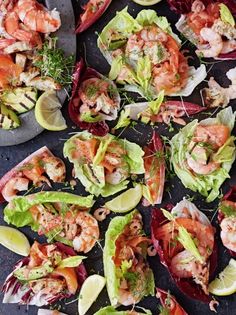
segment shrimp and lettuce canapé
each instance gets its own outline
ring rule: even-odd
[[[152,241],[145,236],[143,229],[142,217],[138,211],[134,209],[134,211],[124,216],[120,216],[113,218],[108,227],[105,237],[105,245],[103,254],[104,272],[107,282],[107,289],[111,305],[115,307],[121,304],[127,306],[137,304],[143,297],[150,295],[154,295],[154,277],[146,259],[148,247]]]
[[[31,182],[34,187],[40,187],[44,184],[47,184],[50,188],[51,186],[49,179],[54,183],[61,183],[65,181],[66,171],[65,165],[63,161],[59,158],[53,155],[51,151],[45,146],[36,151],[22,161],[12,169],[5,174],[0,180],[0,203],[5,200],[9,202],[11,200],[16,197],[18,192],[27,191]]]
[[[195,205],[188,200],[184,199],[175,206],[171,211],[154,209],[152,215],[151,227],[153,244],[160,257],[161,263],[167,267],[172,277],[181,290],[187,295],[194,299],[198,299],[204,302],[210,302],[208,287],[210,277],[214,271],[217,260],[216,256],[215,230],[206,215],[197,209]]]
[[[37,231],[39,235],[45,235],[49,241],[59,241],[74,248],[78,252],[82,252],[87,253],[93,248],[99,238],[99,229],[97,220],[90,214],[88,212],[94,203],[92,195],[84,197],[62,192],[42,192],[22,197],[17,197],[10,202],[4,210],[4,219],[8,224],[12,224],[17,227],[30,226],[32,230]]]
[[[137,308],[138,311],[137,311],[133,309],[132,310],[120,311],[115,308],[112,306],[108,306],[101,309],[93,315],[140,315],[144,314],[148,315],[152,315],[151,311],[145,309],[140,307]]]
[[[125,139],[121,139],[109,134],[104,137],[95,136],[85,131],[78,133],[69,139],[64,146],[64,156],[67,157],[74,166],[74,173],[76,178],[78,178],[88,192],[97,196],[101,194],[104,197],[112,195],[126,188],[129,182],[128,178],[132,175],[144,174],[144,168],[143,157],[144,153],[140,146]]]
[[[69,114],[72,121],[82,129],[86,129],[93,134],[100,136],[104,136],[109,130],[109,128],[105,121],[111,121],[116,119],[120,105],[120,98],[118,90],[115,84],[110,80],[95,70],[86,66],[82,58],[77,64],[73,76],[72,96],[69,105]]]
[[[211,58],[234,59],[236,58],[236,33],[235,20],[233,14],[236,14],[235,5],[234,1],[204,1],[196,0],[191,3],[191,1],[189,1],[188,7],[185,8],[187,12],[183,12],[178,1],[169,0],[172,7],[177,11],[182,14],[176,25],[177,29],[191,42],[197,47],[196,53],[197,53],[199,57]]]
[[[170,25],[165,17],[158,17],[155,11],[149,10],[142,10],[135,19],[127,12],[127,7],[114,17],[103,30],[99,36],[98,41],[98,46],[106,59],[111,65],[110,78],[120,84],[123,84],[127,90],[137,92],[149,99],[155,99],[161,90],[165,90],[165,95],[180,95],[187,96],[191,94],[194,89],[206,76],[206,70],[204,65],[196,69],[188,65],[187,59],[180,50],[181,46],[181,41],[172,31]]]
[[[31,247],[29,256],[19,261],[15,266],[12,273],[7,277],[3,286],[3,290],[4,294],[3,303],[15,303],[40,306],[52,304],[64,298],[68,298],[76,294],[77,291],[81,286],[87,276],[87,273],[82,261],[85,257],[81,256],[77,256],[73,249],[60,243],[50,244],[39,244],[36,240]]]
[[[236,186],[233,186],[230,190],[223,198],[220,203],[218,207],[218,220],[220,225],[221,231],[220,236],[223,244],[230,252],[231,256],[236,256]]]
[[[176,174],[181,180],[184,186],[203,195],[208,203],[216,199],[220,193],[220,188],[224,181],[230,177],[229,173],[235,158],[235,145],[234,143],[235,137],[231,135],[232,130],[235,122],[235,113],[233,113],[232,108],[229,107],[219,112],[215,118],[209,118],[201,121],[195,120],[188,124],[183,128],[171,139],[171,160]]]

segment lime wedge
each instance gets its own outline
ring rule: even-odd
[[[142,186],[141,184],[137,184],[135,188],[133,188],[129,189],[112,200],[105,203],[105,207],[109,209],[111,211],[119,213],[125,213],[133,209],[137,206],[140,201],[142,197]]]
[[[158,3],[162,0],[133,0],[134,2],[143,6],[150,6]]]
[[[209,288],[209,292],[215,295],[220,296],[225,296],[230,295],[236,292],[236,260],[232,259],[230,259],[229,263],[225,269],[219,274],[217,278],[210,283]]]
[[[0,244],[12,251],[20,255],[24,256],[28,256],[30,251],[30,245],[28,240],[25,235],[16,229],[10,227],[4,226],[0,226]]]
[[[65,120],[62,115],[61,110],[60,110],[62,106],[57,96],[55,91],[47,91],[42,94],[37,101],[35,108],[35,117],[38,123],[45,129],[53,131],[58,131],[66,129],[67,127]]]
[[[99,275],[95,274],[88,277],[83,284],[80,291],[78,305],[78,309],[79,315],[84,315],[88,311],[91,306],[96,300],[98,296],[104,287],[106,282],[105,278]]]

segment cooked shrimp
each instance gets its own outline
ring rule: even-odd
[[[223,48],[223,41],[221,35],[220,35],[211,28],[209,28],[205,27],[201,29],[200,34],[203,40],[209,43],[207,45],[203,45],[198,47],[199,49],[195,52],[199,55],[207,58],[216,57],[220,54]]]
[[[5,26],[6,32],[14,38],[20,41],[30,42],[33,46],[37,46],[41,47],[42,43],[41,37],[38,33],[23,27],[23,25],[19,23],[19,18],[16,12],[12,11],[7,14],[5,18]]]
[[[107,173],[105,176],[105,178],[106,182],[112,185],[116,185],[120,183],[120,182],[126,178],[127,178],[129,173],[127,169],[125,169],[118,167],[111,173]]]
[[[224,41],[223,44],[222,51],[221,49],[221,54],[226,54],[231,52],[235,50],[236,50],[236,40],[234,39],[232,40]]]
[[[54,278],[43,278],[45,279],[33,280],[28,282],[30,287],[34,293],[40,293],[41,295],[45,294],[46,295],[50,294],[53,296],[55,296],[60,293],[67,288],[66,282],[63,278],[63,280]]]
[[[104,207],[96,209],[93,215],[97,221],[102,221],[106,219],[107,215],[111,214],[110,213],[110,210]]]
[[[212,173],[220,167],[220,164],[215,162],[210,162],[206,164],[203,164],[198,161],[196,161],[189,153],[187,156],[187,161],[186,159],[189,168],[196,173],[200,175],[207,175]]]
[[[131,305],[135,305],[137,302],[135,298],[128,288],[127,290],[123,289],[120,288],[119,291],[119,303],[122,305],[127,306]]]
[[[51,33],[56,31],[60,28],[61,24],[60,15],[58,11],[54,10],[50,11],[46,9],[43,5],[39,4],[36,0],[19,0],[15,8],[15,12],[17,13],[19,18],[30,30],[35,31],[42,33]]]
[[[195,131],[193,141],[196,142],[202,142],[210,145],[213,149],[217,149],[224,145],[225,143],[228,139],[230,135],[230,131],[228,127],[229,126],[221,125],[212,125],[206,126],[198,125]]]
[[[54,182],[59,183],[64,181],[65,179],[66,174],[66,170],[64,162],[59,158],[53,156],[49,156],[42,159],[43,163],[43,167],[46,173],[50,179]]]
[[[221,238],[224,245],[224,246],[233,251],[236,252],[236,217],[225,217],[220,224],[221,230]]]
[[[73,246],[76,251],[81,252],[87,253],[88,252],[93,248],[99,238],[99,229],[97,220],[91,215],[89,213],[81,211],[76,215],[75,222],[80,226],[81,230],[81,231],[80,235],[76,236],[73,241]]]
[[[171,270],[177,277],[184,278],[191,278],[193,277],[196,283],[201,285],[201,286],[203,290],[206,294],[209,294],[207,286],[208,286],[209,278],[209,264],[205,263],[201,263],[195,259],[191,253],[186,250],[184,250],[172,258],[171,265]]]
[[[24,191],[28,189],[29,181],[29,180],[23,177],[14,177],[8,181],[1,192],[4,199],[8,202],[16,197],[18,192],[20,191]]]
[[[140,38],[138,34],[134,34],[130,36],[127,42],[125,53],[125,54],[129,56],[130,59],[134,61],[138,61],[139,58],[143,56],[142,48],[144,44],[144,40]]]
[[[196,0],[192,3],[191,12],[195,13],[199,13],[205,10],[205,6],[203,2],[199,0]]]

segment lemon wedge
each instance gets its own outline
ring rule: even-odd
[[[0,226],[0,244],[12,251],[20,255],[24,256],[28,256],[30,251],[30,245],[28,240],[24,234],[16,229],[10,227],[4,226]]]
[[[55,91],[47,91],[42,94],[39,98],[36,103],[35,110],[35,117],[38,123],[45,129],[52,131],[58,131],[66,129],[67,127],[65,120],[62,115],[61,110],[62,105],[61,104],[57,96]]]
[[[106,282],[105,278],[99,275],[95,274],[90,276],[84,281],[80,291],[78,305],[78,309],[79,315],[85,315],[91,306],[96,300],[100,293],[104,287]]]
[[[134,2],[143,6],[149,6],[154,5],[160,2],[162,0],[133,0]]]
[[[220,296],[225,296],[230,295],[236,292],[236,260],[232,259],[230,259],[229,263],[223,271],[219,274],[217,278],[210,283],[209,288],[209,292],[215,295]]]
[[[121,194],[113,199],[105,203],[105,207],[111,211],[119,213],[125,213],[133,209],[137,206],[140,201],[142,197],[142,185],[140,184],[136,184],[135,188],[131,188]]]

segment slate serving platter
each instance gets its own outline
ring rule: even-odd
[[[75,128],[71,123],[68,118],[66,106],[64,106],[63,112],[67,120],[69,128],[65,131],[55,133],[47,131],[43,131],[40,135],[24,144],[12,147],[0,148],[0,177],[17,163],[34,151],[44,145],[47,145],[57,156],[62,157],[63,142],[70,137],[70,132],[75,132]],[[122,0],[114,0],[109,8],[102,18],[87,31],[79,36],[77,45],[78,49],[78,56],[86,56],[88,64],[104,74],[108,73],[109,67],[97,47],[96,44],[97,35],[114,15],[116,11],[123,9],[127,4],[129,7],[129,12],[134,16],[145,7],[134,4],[132,1]],[[149,261],[155,275],[156,286],[170,290],[185,309],[189,315],[197,315],[201,314],[208,315],[213,314],[206,304],[190,299],[180,292],[171,279],[167,271],[160,263],[158,257],[152,257]],[[217,228],[217,234],[219,237],[219,231],[216,219],[216,211],[218,200],[208,205],[201,196],[185,189],[177,177],[167,180],[162,207],[171,202],[175,204],[187,195],[194,198],[194,203],[213,221],[213,225]],[[122,133],[121,137],[137,143],[143,146],[151,137],[153,129],[140,123],[133,129],[129,128]],[[225,75],[228,69],[236,66],[236,61],[231,61],[212,63],[211,59],[207,65],[209,71],[208,78],[213,75],[220,84],[227,86],[229,82]],[[0,286],[4,281],[6,276],[12,271],[12,267],[20,257],[17,255],[0,246]],[[89,254],[85,264],[89,274],[98,273],[103,275],[102,262],[102,249],[97,245]],[[0,304],[0,315],[25,315],[37,315],[37,308],[31,307],[12,305],[6,305]],[[236,294],[227,297],[217,298],[220,304],[217,310],[219,315],[236,315]],[[165,15],[173,26],[177,20],[177,16],[170,11],[164,0],[162,2],[149,8],[155,9],[159,15]],[[218,238],[219,250],[219,259],[217,273],[227,265],[230,257]],[[159,314],[158,309],[159,301],[154,297],[147,297],[138,305],[150,309],[154,315]],[[97,301],[88,312],[87,315],[92,315],[100,308],[109,304],[108,297],[104,289]],[[69,315],[77,315],[77,302],[72,303],[65,301],[55,306]],[[150,218],[151,208],[143,208],[140,204],[138,208],[142,214],[146,233],[150,234]],[[154,127],[160,134],[171,138],[174,134],[178,132],[179,127],[174,124],[174,131],[170,133],[167,126],[160,124]],[[222,192],[226,192],[232,184],[236,184],[236,162],[230,172],[232,178],[226,181],[222,187]],[[194,92],[191,96],[184,99],[201,104],[200,89],[208,85],[204,81]],[[28,228],[21,228],[32,244],[34,239],[45,241],[45,238],[40,238]],[[112,216],[100,224],[101,232],[101,245],[104,246],[104,234]],[[86,194],[83,188],[79,183],[73,193]],[[77,17],[80,11],[78,7],[79,1],[74,1],[74,9]],[[68,180],[71,179],[71,166],[66,160],[68,173]],[[103,204],[103,199],[99,198],[93,209]],[[202,119],[208,117],[204,113],[196,117]],[[196,56],[193,62],[196,66],[199,62]],[[1,213],[0,218],[0,224],[4,224],[3,217]],[[234,100],[230,105],[234,107],[236,103]],[[183,48],[192,49],[188,45]],[[61,186],[54,186],[56,188],[65,188]],[[185,119],[188,122],[192,119]],[[233,134],[236,134],[234,129]]]
[[[76,36],[74,33],[74,16],[72,2],[69,0],[46,0],[45,3],[47,7],[51,10],[55,8],[61,13],[61,19],[62,23],[61,27],[55,34],[58,38],[58,46],[64,50],[66,55],[76,54]],[[35,118],[34,109],[30,110],[30,111],[20,115],[21,126],[18,128],[9,131],[0,129],[0,146],[5,146],[16,145],[28,141],[32,139],[38,135],[44,130],[38,123]],[[56,93],[62,104],[66,101],[67,93],[65,89],[60,90]]]

